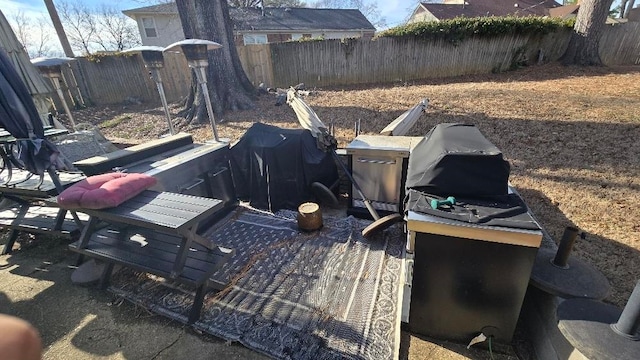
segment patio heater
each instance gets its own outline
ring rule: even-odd
[[[141,54],[143,60],[146,68],[149,70],[152,80],[156,83],[158,94],[159,92],[160,97],[168,124],[171,136],[175,134],[174,128],[172,123],[164,89],[160,72],[160,69],[164,67],[163,48],[158,46],[139,46],[121,52],[124,53],[137,53]]]
[[[60,79],[62,76],[62,65],[65,65],[72,61],[76,60],[74,58],[60,57],[53,58],[37,58],[30,61],[39,68],[40,72],[51,80],[60,99],[71,124],[73,131],[76,132],[76,126],[73,117],[64,97],[60,83]]]
[[[211,125],[215,142],[220,142],[216,127],[213,110],[207,86],[206,69],[208,66],[208,51],[221,48],[223,46],[213,41],[198,39],[186,39],[172,44],[163,50],[166,52],[172,52],[183,53],[187,60],[189,67],[194,69],[198,83],[201,87]]]

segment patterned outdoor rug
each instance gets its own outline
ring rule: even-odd
[[[319,232],[307,233],[297,231],[296,212],[282,211],[274,215],[240,208],[207,232],[207,237],[221,245],[234,248],[236,252],[231,261],[211,278],[229,284],[221,291],[207,293],[200,319],[193,327],[223,339],[239,342],[250,348],[276,358],[289,359],[392,359],[398,357],[400,337],[400,307],[399,290],[402,286],[403,274],[404,239],[399,228],[394,227],[368,240],[361,237],[361,230],[369,223],[352,217],[334,218],[324,215],[324,226]],[[193,297],[193,289],[173,286],[152,276],[123,270],[113,276],[110,291],[160,314],[185,322]]]

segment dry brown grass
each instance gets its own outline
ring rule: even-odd
[[[342,147],[353,139],[353,123],[360,119],[363,133],[375,134],[393,119],[425,97],[431,100],[427,114],[421,118],[410,135],[422,136],[435,124],[445,122],[475,123],[483,133],[503,151],[512,165],[511,182],[521,193],[549,233],[558,240],[565,226],[574,225],[588,234],[586,240],[577,242],[574,253],[602,270],[614,287],[608,301],[622,307],[640,276],[640,118],[640,67],[585,68],[565,67],[552,64],[500,74],[451,78],[418,83],[336,89],[316,89],[306,100],[325,123],[335,123],[336,135]],[[134,107],[123,109],[117,106],[109,108],[93,108],[81,112],[76,118],[97,124],[121,116],[119,123],[103,130],[109,139],[126,138],[133,142],[154,138],[166,130],[161,108]],[[295,115],[288,106],[274,107],[275,98],[265,96],[259,99],[254,110],[227,114],[219,128],[220,136],[237,140],[253,122],[262,122],[284,127],[298,127]],[[180,130],[192,133],[197,140],[211,139],[211,131],[207,125],[189,126],[178,124]]]

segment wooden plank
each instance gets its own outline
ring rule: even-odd
[[[147,246],[143,246],[137,241],[122,241],[117,234],[102,230],[93,235],[86,248],[81,250],[78,249],[78,242],[70,245],[70,249],[88,256],[95,257],[108,261],[118,263],[142,271],[169,278],[176,259],[176,253],[171,251],[164,251],[160,248],[155,248]],[[197,285],[204,283],[230,256],[231,252],[224,252],[217,248],[212,252],[192,250],[188,251],[185,266],[181,274],[176,280]],[[176,237],[177,242],[181,239]]]
[[[167,261],[173,264],[180,249],[181,238],[176,236],[159,239],[163,234],[145,229],[130,227],[116,231],[112,228],[102,229],[95,233],[91,238],[90,242],[98,243],[109,246],[118,247],[127,247],[128,251],[135,253],[145,254],[157,258],[158,260]],[[189,253],[188,257],[189,261],[188,266],[195,268],[200,268],[204,266],[208,263],[213,263],[218,261],[218,257],[226,255],[217,248],[210,251],[204,247],[192,244],[189,249]]]
[[[201,198],[187,195],[170,193],[159,193],[148,190],[139,195],[142,201],[137,200],[137,197],[126,202],[115,208],[97,210],[89,209],[82,210],[91,216],[95,216],[103,220],[109,222],[123,223],[163,231],[168,231],[172,233],[177,233],[211,215],[222,208],[223,205],[221,200],[215,199]],[[179,211],[180,207],[189,205],[191,201],[205,202],[206,206],[197,207],[198,211],[194,211],[187,214],[183,211]],[[186,217],[170,216],[174,210],[177,215],[189,215]],[[159,206],[165,208],[161,211],[157,210]]]
[[[176,254],[179,252],[181,238],[175,235],[165,234],[151,230],[133,226],[120,227],[111,225],[96,232],[94,236],[93,241],[99,242],[107,244],[110,238],[117,239],[125,238],[135,242],[141,247],[147,247],[151,249],[157,249],[162,252]],[[192,241],[190,248],[196,250],[190,255],[195,259],[206,261],[208,249]]]
[[[111,171],[114,167],[123,166],[146,159],[153,156],[188,145],[193,144],[193,139],[191,135],[186,133],[179,133],[174,135],[150,141],[113,152],[74,162],[74,166],[81,170],[88,175],[95,175]]]

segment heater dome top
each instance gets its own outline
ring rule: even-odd
[[[59,66],[70,62],[75,60],[74,58],[62,57],[38,57],[40,58],[35,58],[31,60],[32,64],[38,67],[44,67]]]
[[[183,46],[188,46],[206,45],[208,50],[212,50],[217,49],[223,47],[220,44],[212,41],[200,39],[186,39],[174,43],[168,46],[163,50],[166,52],[182,52]]]
[[[158,46],[140,46],[132,48],[122,51],[122,53],[135,53],[139,52],[148,51],[162,52],[165,48]]]

